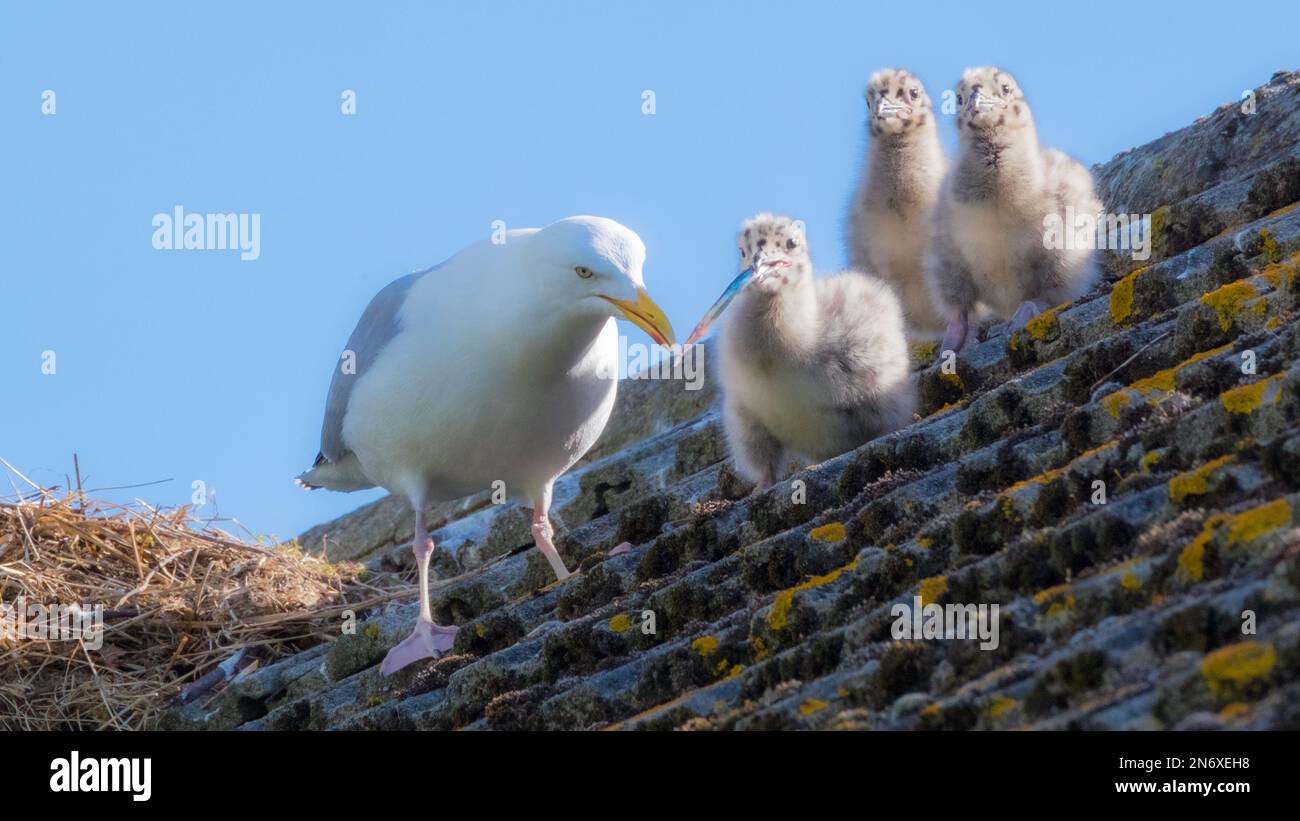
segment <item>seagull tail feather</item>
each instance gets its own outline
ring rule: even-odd
[[[313,467],[298,476],[294,480],[295,484],[305,489],[312,490],[323,488],[343,492],[349,492],[372,488],[377,486],[365,476],[354,454],[347,452],[340,461],[334,462],[319,454]]]

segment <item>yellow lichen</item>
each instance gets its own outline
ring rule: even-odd
[[[695,639],[691,644],[692,649],[702,657],[707,657],[717,650],[719,643],[717,638],[711,635],[707,635]]]
[[[1128,571],[1121,577],[1120,584],[1126,590],[1135,591],[1141,588],[1142,582],[1139,576],[1134,571]]]
[[[1071,594],[1050,603],[1046,613],[1046,617],[1051,620],[1060,620],[1069,615],[1076,608],[1076,598]]]
[[[923,717],[929,718],[937,716],[941,713],[941,708],[939,704],[935,703],[930,703],[920,710],[920,715]]]
[[[769,613],[768,622],[771,629],[775,632],[782,630],[786,625],[795,594],[828,584],[836,580],[846,571],[851,571],[857,567],[858,561],[856,558],[846,565],[821,576],[816,576],[792,588],[785,590],[778,594]]]
[[[997,694],[990,699],[985,706],[984,710],[989,719],[996,720],[1001,718],[1012,711],[1019,706],[1019,701],[1004,695]]]
[[[948,583],[945,576],[936,576],[922,580],[919,586],[919,593],[921,600],[922,606],[937,602],[947,591],[948,587]]]
[[[1300,277],[1300,253],[1295,253],[1285,261],[1269,263],[1260,273],[1269,283],[1275,289],[1281,288],[1284,284],[1293,286]]]
[[[1217,523],[1218,516],[1212,516],[1204,525],[1202,531],[1181,551],[1177,560],[1177,575],[1185,581],[1198,582],[1204,578],[1204,564],[1205,548],[1213,537],[1214,527]]]
[[[1069,307],[1069,303],[1064,303],[1039,314],[1030,319],[1027,323],[1025,329],[1034,340],[1043,341],[1056,338],[1059,334],[1060,329],[1058,316],[1060,312]]]
[[[1111,441],[1080,454],[1065,465],[1060,468],[1052,469],[1031,478],[1015,483],[1007,490],[1007,494],[1013,494],[1031,485],[1045,485],[1059,477],[1066,474],[1080,463],[1117,446],[1118,441]],[[1004,515],[1009,515],[1009,511],[1004,509]],[[1003,499],[1009,502],[1004,495]]]
[[[1221,354],[1231,349],[1232,345],[1228,344],[1197,353],[1171,368],[1160,371],[1150,377],[1138,380],[1131,384],[1128,388],[1145,395],[1155,391],[1171,392],[1175,387],[1175,378],[1177,373],[1190,365]]]
[[[1038,591],[1033,597],[1034,604],[1040,606],[1052,600],[1068,594],[1072,588],[1069,583],[1064,583]]]
[[[948,411],[959,408],[965,404],[965,400],[959,400],[955,402],[946,403],[931,414],[930,417],[936,417]]]
[[[829,706],[828,702],[820,699],[813,698],[809,698],[802,703],[799,708],[800,715],[809,716],[824,709]]]
[[[1270,644],[1252,640],[1247,640],[1220,648],[1206,655],[1202,660],[1200,667],[1203,679],[1213,695],[1222,701],[1237,701],[1255,691],[1270,678],[1278,660],[1276,649]]]
[[[1290,524],[1292,517],[1291,504],[1285,499],[1278,499],[1243,512],[1232,517],[1232,525],[1228,534],[1229,544],[1250,542],[1266,534]]]
[[[784,628],[787,622],[790,609],[793,603],[793,590],[785,590],[778,594],[769,613],[768,620],[770,628],[774,631],[778,631]]]
[[[910,351],[913,362],[919,364],[927,364],[934,360],[939,351],[939,341],[934,341],[924,340],[911,343]]]
[[[371,623],[363,630],[366,637],[372,640],[378,639],[380,634],[380,629],[378,625],[379,624]]]
[[[617,614],[608,621],[608,627],[615,632],[620,633],[625,632],[631,628],[631,618],[626,614]]]
[[[1262,248],[1263,254],[1266,260],[1271,263],[1275,263],[1280,261],[1281,257],[1279,246],[1270,229],[1260,229],[1259,236],[1262,241]]]
[[[1162,205],[1154,210],[1151,215],[1149,236],[1152,252],[1162,256],[1165,246],[1165,230],[1169,221],[1170,209],[1169,205]]]
[[[1266,392],[1270,385],[1279,381],[1285,374],[1275,375],[1252,383],[1227,390],[1220,395],[1220,400],[1224,408],[1231,413],[1241,415],[1248,415],[1257,409],[1262,403]],[[1280,402],[1282,391],[1278,390],[1274,396],[1274,404]]]
[[[1159,449],[1146,452],[1139,461],[1139,464],[1143,472],[1148,472],[1163,459],[1164,453],[1164,449]]]
[[[1119,418],[1122,410],[1132,404],[1134,398],[1124,389],[1122,389],[1110,394],[1100,400],[1101,406],[1114,418]]]
[[[1228,703],[1219,713],[1220,718],[1226,720],[1231,720],[1248,715],[1251,711],[1250,705],[1244,702],[1238,702]]]
[[[922,549],[929,549],[932,545],[932,540],[927,537],[921,537],[916,540],[917,546]]]
[[[1169,480],[1167,487],[1169,499],[1176,504],[1180,503],[1189,496],[1198,495],[1203,495],[1208,492],[1210,478],[1220,468],[1232,462],[1234,457],[1230,455],[1214,459],[1193,470],[1178,474]]]
[[[769,654],[769,650],[761,638],[756,637],[751,640],[751,645],[754,650],[754,662],[760,662],[766,659]]]
[[[832,522],[825,525],[811,529],[810,536],[817,541],[833,543],[843,540],[846,536],[845,526],[839,522]]]
[[[1215,310],[1221,329],[1226,331],[1231,327],[1235,318],[1246,301],[1259,296],[1259,289],[1247,280],[1240,280],[1225,285],[1201,297],[1199,301]],[[1259,306],[1263,308],[1262,301]]]
[[[1178,576],[1184,580],[1196,582],[1204,578],[1204,560],[1206,548],[1222,526],[1227,525],[1227,545],[1234,545],[1247,543],[1289,524],[1293,518],[1290,503],[1285,499],[1278,499],[1236,514],[1216,513],[1207,518],[1200,533],[1183,549],[1178,558]]]
[[[1008,340],[1008,346],[1011,351],[1019,351],[1022,334],[1040,342],[1054,340],[1059,337],[1060,329],[1058,314],[1070,305],[1064,303],[1039,314],[1028,320],[1024,329],[1013,331]]]
[[[478,638],[484,638],[486,634],[485,626],[481,623],[475,623],[475,632]]]
[[[1128,386],[1112,393],[1100,400],[1101,405],[1113,418],[1119,418],[1123,409],[1133,404],[1136,393],[1153,405],[1163,395],[1175,390],[1177,373],[1195,363],[1221,354],[1231,349],[1233,345],[1229,344],[1195,354],[1182,362],[1170,368],[1162,370],[1149,377],[1137,380]]]
[[[1109,299],[1109,305],[1110,315],[1113,323],[1118,325],[1126,321],[1133,314],[1135,287],[1137,278],[1149,269],[1148,265],[1135,270],[1117,282],[1112,289]]]

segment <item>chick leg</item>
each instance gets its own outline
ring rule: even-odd
[[[533,518],[531,528],[536,547],[542,552],[556,575],[558,581],[562,581],[571,576],[553,543],[553,530],[548,517],[549,508],[552,498],[552,486],[548,483],[534,502]]]
[[[756,483],[756,490],[763,490],[772,485],[782,477],[785,448],[765,427],[742,408],[732,402],[725,409],[725,427],[732,455],[738,471],[742,477]]]
[[[969,333],[969,312],[963,309],[951,311],[948,316],[947,327],[941,343],[941,351],[951,350],[955,352],[960,351],[965,344]]]
[[[942,350],[960,351],[965,344],[969,333],[969,316],[978,301],[978,295],[972,275],[962,260],[959,253],[950,241],[938,236],[924,258],[925,275],[935,301],[943,307],[947,326],[942,341]]]
[[[390,650],[383,660],[380,670],[383,676],[389,676],[411,663],[426,658],[436,658],[452,648],[458,627],[435,624],[432,618],[428,584],[429,578],[429,562],[434,549],[434,543],[428,532],[423,503],[412,503],[416,510],[415,532],[412,545],[419,572],[420,610],[415,627],[411,635]]]

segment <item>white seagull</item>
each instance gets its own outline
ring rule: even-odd
[[[570,575],[553,544],[548,514],[554,481],[594,444],[610,416],[616,395],[618,344],[615,316],[622,315],[664,346],[674,345],[671,324],[643,287],[644,244],[634,232],[610,219],[578,215],[541,228],[509,230],[503,242],[479,241],[435,267],[399,278],[381,290],[364,311],[333,374],[326,402],[320,451],[312,468],[297,478],[304,487],[351,491],[379,486],[407,498],[415,512],[414,552],[419,569],[420,611],[413,634],[388,652],[380,671],[386,676],[417,660],[440,655],[451,648],[457,628],[433,623],[428,588],[428,567],[434,545],[427,528],[425,505],[464,497],[503,482],[510,496],[531,502],[533,539],[561,581]]]

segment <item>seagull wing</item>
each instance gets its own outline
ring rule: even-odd
[[[442,267],[443,263],[431,268],[404,276],[388,284],[369,303],[348,340],[344,355],[351,354],[350,362],[341,362],[334,367],[327,398],[321,434],[321,446],[315,465],[327,462],[338,463],[350,455],[342,436],[343,421],[352,391],[357,381],[375,361],[382,351],[401,329],[399,313],[409,291],[420,278]],[[349,363],[355,367],[343,367]]]

